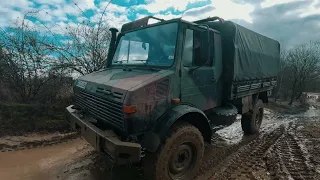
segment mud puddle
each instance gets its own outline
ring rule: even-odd
[[[65,170],[59,172],[60,176],[59,179],[66,180],[104,180],[108,179],[113,180],[139,180],[143,179],[142,171],[140,170],[141,166],[137,165],[129,167],[130,166],[114,167],[110,164],[111,163],[106,161],[106,158],[99,154],[94,153],[84,158],[79,158],[78,161],[69,164],[64,167]]]
[[[38,146],[38,148],[27,149],[16,151],[0,152],[0,179],[13,180],[24,178],[22,179],[26,180],[83,180],[118,179],[141,179],[142,177],[138,166],[130,167],[112,167],[106,157],[96,152],[86,141],[81,138],[78,138],[49,146]]]
[[[69,141],[78,137],[80,136],[76,133],[75,132],[65,133],[60,133],[56,132],[58,133],[42,134],[27,134],[23,136],[8,136],[0,137],[0,152],[12,151],[16,150],[20,150],[32,148],[42,147],[50,145],[52,145],[64,142]]]
[[[44,147],[33,149],[28,149],[19,151],[5,152],[0,153],[0,175],[1,179],[11,180],[20,179],[30,180],[57,179],[59,178],[59,172],[62,167],[69,163],[73,163],[77,158],[86,156],[92,149],[88,144],[83,141],[79,139],[74,139],[73,141],[69,141],[66,143],[62,143],[57,145]]]
[[[308,110],[304,113],[302,114],[306,117],[320,117],[320,109],[315,108],[314,106],[310,106]]]

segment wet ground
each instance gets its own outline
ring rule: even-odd
[[[205,157],[200,171],[196,179],[219,179],[223,180],[234,179],[320,179],[320,110],[312,107],[308,111],[302,114],[293,115],[279,114],[273,111],[266,109],[261,131],[259,135],[251,136],[244,136],[239,121],[224,129],[217,131],[213,137],[211,145],[206,145]],[[16,179],[33,180],[47,179],[50,180],[82,180],[86,179],[90,180],[111,179],[142,179],[141,172],[137,166],[131,167],[112,168],[112,173],[110,173],[110,165],[105,161],[103,156],[96,153],[86,142],[79,138],[76,138],[62,143],[29,149],[4,152],[0,153],[0,175],[1,179],[12,180]]]
[[[0,152],[4,152],[11,151],[27,149],[47,146],[69,141],[78,137],[80,136],[76,133],[72,132],[68,133],[60,133],[56,132],[58,133],[42,134],[29,134],[22,136],[5,136],[0,138]]]

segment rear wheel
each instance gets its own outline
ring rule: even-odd
[[[151,179],[162,180],[193,179],[197,173],[201,164],[204,152],[204,141],[201,132],[195,127],[189,124],[182,124],[180,125],[174,126],[169,134],[169,136],[165,142],[159,150],[155,153],[147,154],[144,160],[144,169],[146,178]]]
[[[241,123],[242,127],[242,131],[243,130],[245,134],[254,134],[258,133],[261,126],[262,121],[264,112],[264,106],[262,100],[259,99],[254,106],[254,110],[253,108],[252,112],[248,112],[242,115]]]

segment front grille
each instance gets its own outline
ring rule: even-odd
[[[76,104],[81,108],[86,110],[89,114],[98,119],[102,120],[106,123],[110,125],[123,131],[125,130],[125,127],[123,117],[123,108],[122,103],[111,100],[89,93],[80,90],[75,93],[76,100]]]

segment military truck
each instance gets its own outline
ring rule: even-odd
[[[117,165],[144,163],[145,176],[149,179],[191,179],[195,177],[203,158],[205,143],[211,143],[211,137],[217,127],[224,127],[234,123],[238,114],[242,114],[241,123],[244,134],[254,134],[259,132],[264,112],[264,104],[268,102],[268,97],[276,84],[279,64],[280,45],[277,41],[252,31],[231,21],[226,21],[218,17],[213,17],[191,22],[186,21],[180,18],[165,20],[149,16],[123,25],[119,33],[114,27],[110,29],[112,35],[106,68],[81,77],[76,80],[74,86],[75,104],[66,108],[70,116],[69,120],[72,128],[81,132],[82,137],[98,151],[107,155],[108,159]]]

